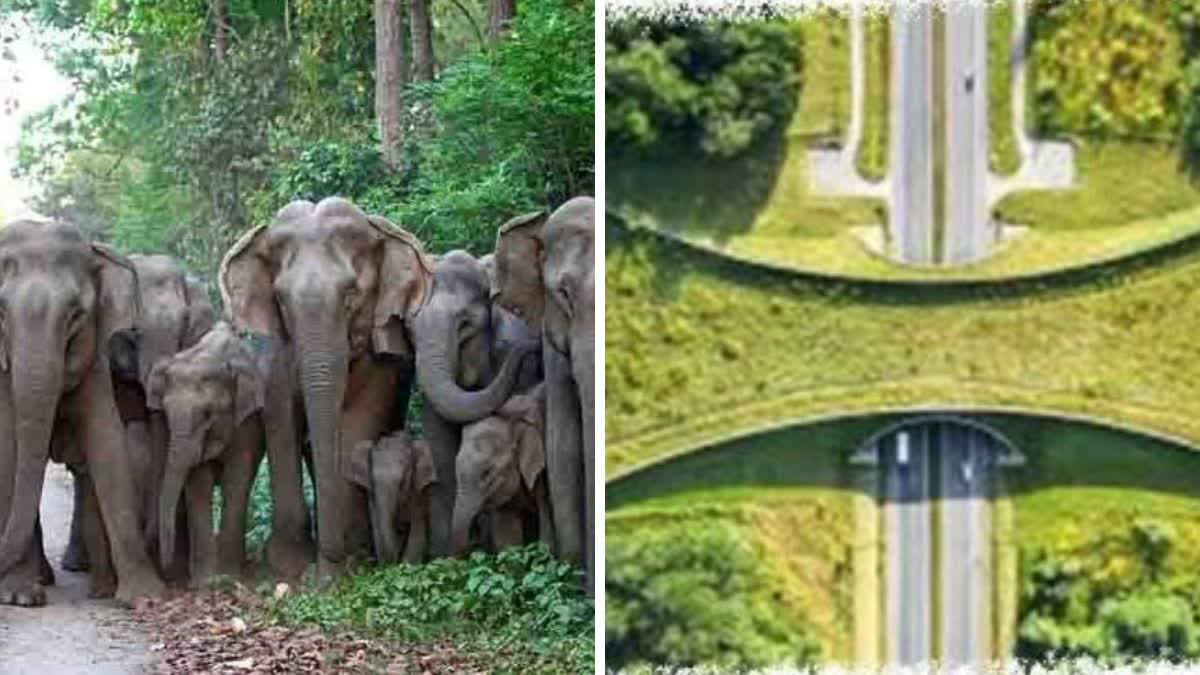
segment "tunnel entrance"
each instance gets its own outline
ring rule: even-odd
[[[907,419],[876,434],[855,453],[856,458],[875,467],[875,490],[880,509],[879,538],[881,547],[883,647],[887,662],[909,665],[937,661],[946,666],[983,665],[993,658],[992,586],[993,572],[991,507],[998,469],[1024,461],[1013,445],[989,427],[969,420],[949,417]]]

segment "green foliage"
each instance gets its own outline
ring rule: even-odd
[[[1060,0],[1040,0],[1031,6],[1032,62],[1035,74],[1034,106],[1036,123],[1044,132],[1150,136],[1173,135],[1178,121],[1178,107],[1183,95],[1181,66],[1183,61],[1179,35],[1171,21],[1172,3],[1159,0],[1134,0],[1130,2],[1064,2]]]
[[[593,656],[592,633],[593,604],[581,594],[578,569],[553,557],[542,545],[507,549],[494,555],[475,552],[466,560],[439,559],[423,565],[404,564],[368,569],[344,578],[326,592],[304,593],[285,597],[270,609],[275,620],[289,624],[315,624],[326,629],[359,629],[401,642],[455,639],[459,650],[494,653],[499,661],[493,665],[501,672],[591,672]]]
[[[679,667],[712,666],[741,670],[786,664],[812,664],[820,655],[820,649],[805,627],[789,620],[778,608],[770,577],[752,549],[727,525],[699,527],[685,522],[676,527],[626,531],[607,540],[605,585],[606,619],[605,653],[607,666],[614,668],[642,665]]]
[[[1095,533],[1084,546],[1071,550],[1026,549],[1022,551],[1020,614],[1016,655],[1021,658],[1044,661],[1066,657],[1090,657],[1107,662],[1146,658],[1178,660],[1200,656],[1200,629],[1196,624],[1200,608],[1195,599],[1177,589],[1189,587],[1191,578],[1164,579],[1160,576],[1175,537],[1170,525],[1142,520],[1123,532]]]
[[[727,158],[737,156],[764,138],[767,132],[786,124],[794,108],[801,83],[803,34],[798,23],[778,20],[739,22],[709,20],[665,22],[628,18],[608,25],[606,48],[606,139],[612,151],[699,147],[706,155]]]

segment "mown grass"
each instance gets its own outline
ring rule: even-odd
[[[685,455],[608,483],[607,546],[623,550],[636,541],[669,541],[696,532],[732,527],[771,573],[772,583],[753,591],[777,595],[777,610],[819,641],[823,660],[849,662],[853,629],[853,584],[850,560],[855,539],[852,497],[861,487],[861,469],[848,464],[848,455],[876,432],[905,416],[877,414],[756,434]],[[1161,440],[1088,424],[1016,415],[976,416],[1010,439],[1026,458],[1025,467],[1001,470],[1016,512],[1015,545],[1025,551],[1047,548],[1063,555],[1085,549],[1089,542],[1122,537],[1133,523],[1151,521],[1172,527],[1178,542],[1194,541],[1200,530],[1200,486],[1193,478],[1200,470],[1200,455]],[[1176,546],[1163,573],[1194,569],[1200,561],[1200,549]]]
[[[861,175],[876,182],[886,177],[890,158],[889,138],[890,134],[889,98],[890,94],[890,16],[884,11],[871,11],[864,16],[863,27],[864,35],[865,77],[863,133],[861,145],[856,160],[856,166]],[[843,77],[849,78],[848,65]]]
[[[329,589],[285,596],[270,607],[269,616],[280,623],[301,626],[314,625],[324,630],[350,630],[400,643],[449,643],[469,661],[487,661],[490,673],[582,673],[593,671],[593,603],[582,595],[578,569],[555,558],[541,545],[504,550],[495,556],[476,552],[466,560],[441,559],[422,565],[404,564],[365,569],[343,578]]]
[[[1075,137],[1077,185],[1066,191],[1030,191],[1007,196],[993,211],[1000,222],[1028,226],[1030,231],[977,264],[946,269],[917,269],[899,266],[868,251],[853,228],[885,224],[886,206],[874,200],[824,197],[810,193],[807,151],[816,144],[840,142],[848,118],[849,92],[848,26],[844,15],[826,12],[804,19],[806,76],[793,119],[775,136],[737,160],[719,161],[686,156],[610,163],[608,208],[632,224],[665,230],[712,249],[756,261],[824,273],[881,280],[991,278],[1045,273],[1133,253],[1200,232],[1200,189],[1170,143]],[[1006,2],[990,8],[989,39],[990,162],[994,171],[1007,174],[1017,168],[1008,71],[1012,11]],[[867,20],[868,106],[857,164],[865,174],[877,178],[886,172],[887,97],[886,16],[872,16]]]
[[[670,452],[758,426],[834,413],[929,405],[1020,406],[1099,416],[1200,441],[1193,334],[1200,328],[1200,255],[1194,250],[1138,267],[1117,267],[1091,278],[1000,288],[899,288],[811,281],[758,271],[699,253],[660,238],[614,226],[607,228],[606,395],[607,462],[610,473]]]

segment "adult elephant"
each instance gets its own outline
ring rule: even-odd
[[[137,359],[116,359],[111,364],[118,409],[125,427],[126,439],[136,496],[140,506],[139,517],[153,559],[158,533],[158,500],[168,443],[164,413],[147,407],[148,375],[158,362],[196,344],[214,325],[215,313],[203,288],[172,257],[161,255],[130,255],[139,279],[140,312],[137,328],[139,340]],[[71,530],[72,536],[62,562],[65,569],[81,569],[84,565],[80,535],[86,528],[78,524],[86,519],[83,509],[96,509],[95,503],[87,504],[80,494],[87,494],[86,474],[76,470],[76,506]],[[87,552],[96,564],[93,573],[94,584],[99,579],[101,588],[93,588],[93,594],[103,595],[103,578],[108,559],[106,550]],[[179,579],[186,573],[186,551],[184,547],[178,560],[162,569],[168,578]],[[186,528],[181,528],[181,540],[186,534]]]
[[[63,434],[78,440],[94,483],[118,578],[117,598],[125,601],[162,591],[162,584],[147,555],[137,519],[138,511],[125,446],[123,429],[113,393],[109,355],[136,360],[135,328],[139,317],[137,272],[131,262],[98,245],[89,244],[78,229],[61,223],[24,220],[0,228],[0,379],[0,463],[0,603],[30,606],[45,604],[45,593],[39,581],[40,543],[35,535],[45,470],[53,438]]]
[[[418,379],[427,403],[422,411],[422,432],[430,447],[438,479],[430,488],[429,511],[430,553],[437,557],[451,554],[452,521],[456,499],[455,462],[460,446],[463,425],[483,419],[503,405],[513,390],[527,354],[537,346],[538,340],[516,340],[508,346],[499,371],[493,379],[493,320],[489,279],[484,264],[465,251],[452,251],[437,258],[430,293],[414,316],[410,330],[416,347]]]
[[[512,373],[480,392],[465,391],[456,381],[461,329],[476,324],[478,317],[452,313],[457,304],[446,300],[458,290],[447,255],[435,266],[412,235],[379,216],[368,216],[346,200],[331,197],[317,204],[297,200],[282,209],[271,226],[261,226],[245,234],[227,254],[220,274],[221,290],[234,327],[262,337],[260,348],[269,362],[265,418],[275,517],[267,554],[276,570],[287,577],[300,574],[305,559],[304,510],[300,488],[300,424],[306,423],[314,457],[317,506],[318,573],[323,577],[334,576],[353,548],[370,544],[365,497],[339,473],[340,456],[364,441],[372,441],[402,423],[415,370],[430,404],[444,414],[466,418],[485,415],[503,402],[511,386]]]
[[[499,230],[496,248],[496,267],[499,290],[498,302],[530,324],[543,327],[543,357],[546,393],[546,444],[548,481],[559,555],[584,562],[587,590],[594,594],[594,285],[595,203],[591,197],[577,197],[564,204],[547,217],[544,213],[526,214],[504,224]]]

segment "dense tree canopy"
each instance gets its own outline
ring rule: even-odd
[[[17,171],[40,186],[36,208],[47,215],[65,218],[128,251],[164,251],[182,258],[194,271],[210,278],[227,246],[247,227],[266,221],[291,199],[343,195],[406,226],[435,250],[466,248],[478,253],[490,249],[497,225],[526,210],[551,207],[593,189],[593,4],[562,0],[521,0],[507,32],[493,42],[484,34],[495,9],[485,0],[457,0],[447,3],[374,3],[357,0],[75,0],[0,0],[3,15],[58,30],[44,44],[59,70],[76,85],[73,97],[26,120]],[[376,104],[378,59],[392,59],[383,91],[397,101],[398,154],[385,161]],[[388,47],[377,54],[374,9],[389,4],[401,8]]]

